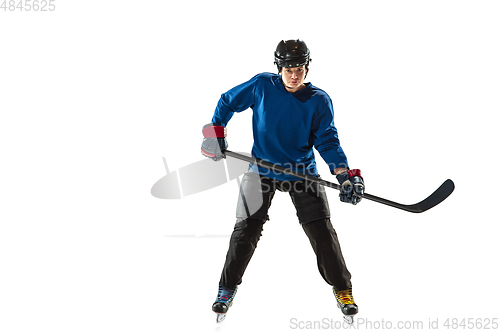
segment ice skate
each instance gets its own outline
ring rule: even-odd
[[[219,285],[218,294],[216,300],[213,305],[212,309],[217,315],[216,322],[219,323],[223,321],[229,308],[232,304],[235,295],[237,290],[237,286],[235,289],[227,288],[223,286]]]
[[[354,301],[352,293],[352,288],[346,289],[347,290],[336,291],[335,288],[333,290],[337,301],[337,305],[341,310],[344,316],[344,321],[349,324],[352,325],[354,321],[354,317],[358,312],[358,308]]]

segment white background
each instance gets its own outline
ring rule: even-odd
[[[151,186],[166,173],[161,157],[166,157],[170,171],[200,160],[201,127],[210,121],[220,94],[260,72],[274,72],[273,53],[279,40],[301,38],[308,44],[313,60],[307,80],[327,91],[333,99],[340,139],[352,167],[362,168],[369,193],[407,204],[425,198],[447,178],[453,179],[457,188],[449,199],[424,214],[412,214],[366,201],[355,207],[339,203],[336,191],[328,190],[334,223],[351,273],[355,298],[360,308],[359,318],[376,323],[406,321],[438,321],[441,328],[447,318],[499,318],[497,181],[500,54],[498,45],[500,26],[498,1],[254,1],[244,5],[229,1],[55,1],[55,12],[0,11],[0,138],[1,142],[0,277],[0,332],[279,332],[294,331],[291,323],[342,319],[330,289],[318,273],[312,249],[298,223],[288,194],[277,193],[264,232],[224,326],[217,326],[211,309],[234,221],[237,188],[236,181],[180,200],[160,200],[150,195]],[[228,127],[230,149],[251,151],[251,110],[234,116]],[[318,156],[321,174],[330,181],[324,162]],[[199,237],[171,237],[177,235],[194,235]]]

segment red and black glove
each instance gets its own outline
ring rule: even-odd
[[[205,156],[211,158],[215,161],[220,160],[226,156],[221,152],[228,148],[228,144],[226,138],[227,133],[225,127],[217,124],[210,123],[204,126],[202,131],[204,136],[201,149],[201,153]]]
[[[352,169],[354,170],[349,170],[336,175],[337,180],[341,186],[340,195],[340,200],[343,202],[351,203],[355,205],[360,202],[364,194],[365,187],[363,178],[362,178],[360,169]]]

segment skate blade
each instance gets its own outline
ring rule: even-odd
[[[216,323],[221,323],[226,318],[226,314],[217,313]]]
[[[349,325],[353,325],[354,321],[354,315],[344,315],[344,322],[348,324]]]
[[[353,325],[354,321],[354,315],[343,315],[344,322],[348,324],[349,325]],[[341,307],[339,303],[337,303],[337,306],[340,310],[341,308]]]

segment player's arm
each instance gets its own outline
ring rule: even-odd
[[[243,111],[254,105],[255,98],[254,94],[259,75],[257,75],[250,80],[233,88],[222,95],[219,100],[211,122],[203,127],[202,131],[204,136],[201,149],[201,153],[205,156],[211,158],[215,161],[225,158],[223,151],[228,148],[226,125],[232,117],[234,113]]]
[[[336,177],[342,187],[340,193],[340,201],[355,204],[359,203],[364,194],[364,182],[359,169],[350,170],[345,154],[340,144],[337,131],[333,119],[333,108],[329,98],[325,106],[316,116],[313,122],[313,132],[316,138],[314,144],[316,148],[324,160],[329,164],[331,173]]]

